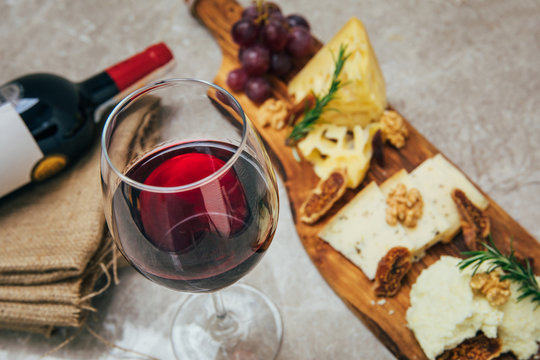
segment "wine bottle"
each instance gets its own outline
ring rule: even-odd
[[[0,86],[0,198],[26,184],[33,181],[42,181],[54,175],[63,169],[89,148],[98,131],[99,113],[105,104],[118,99],[119,95],[132,90],[150,77],[172,64],[173,55],[165,43],[159,43],[79,83],[75,83],[57,75],[41,73],[27,75],[13,80]]]

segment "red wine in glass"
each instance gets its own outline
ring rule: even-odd
[[[156,282],[173,289],[194,292],[204,292],[217,290],[234,283],[256,265],[271,242],[275,228],[273,217],[269,213],[270,205],[275,201],[258,162],[244,151],[228,168],[227,162],[235,153],[237,146],[217,141],[196,141],[175,144],[149,153],[135,163],[126,173],[127,177],[144,185],[170,189],[152,191],[148,188],[140,189],[125,182],[120,183],[112,199],[112,217],[119,247],[130,263],[145,276]],[[174,191],[169,188],[186,185],[190,187]],[[216,172],[220,174],[206,180]]]

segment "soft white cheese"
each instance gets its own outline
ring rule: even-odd
[[[518,289],[519,287],[516,283],[512,282],[510,287],[511,291],[511,296],[508,302],[500,308],[504,313],[504,317],[502,323],[499,328],[499,336],[502,342],[502,352],[511,351],[520,359],[528,359],[538,351],[538,342],[540,342],[540,308],[527,297],[518,302],[517,299],[519,295]],[[536,277],[538,283],[540,283],[540,277]]]
[[[408,310],[406,315],[408,326],[414,333],[427,358],[433,359],[447,349],[453,348],[467,338],[474,337],[479,330],[483,331],[485,335],[492,338],[497,336],[497,327],[502,323],[503,315],[502,311],[492,307],[483,296],[474,295],[469,284],[471,276],[470,270],[460,271],[457,265],[461,259],[449,256],[442,256],[438,261],[423,271],[418,277],[410,292],[410,300],[411,306]]]

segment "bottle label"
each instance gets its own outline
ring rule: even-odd
[[[33,168],[44,155],[21,117],[10,103],[6,103],[0,106],[0,197],[1,197],[30,182]]]

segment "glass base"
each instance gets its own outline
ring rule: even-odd
[[[282,323],[280,314],[277,308],[265,295],[255,288],[242,284],[237,284],[219,291],[226,311],[223,316],[217,316],[212,294],[199,294],[190,296],[180,307],[173,320],[170,334],[174,352],[177,359],[188,360],[195,359],[200,360],[217,359],[239,360],[274,359],[277,355],[281,346],[282,334]]]

